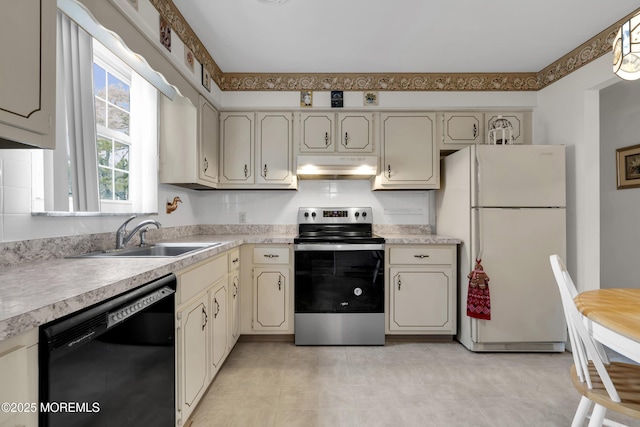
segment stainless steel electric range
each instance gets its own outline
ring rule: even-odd
[[[295,271],[295,288],[294,292],[295,310],[295,345],[385,345],[384,311],[384,239],[372,233],[372,208],[360,208],[300,208],[298,213],[299,235],[294,239]]]

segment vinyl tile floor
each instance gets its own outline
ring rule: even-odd
[[[192,427],[331,426],[368,426],[442,426],[446,427],[469,426],[477,427],[570,426],[580,396],[571,383],[569,370],[573,360],[570,353],[472,353],[457,342],[419,343],[391,342],[379,347],[352,347],[296,346],[290,342],[241,342],[234,348],[191,417]],[[608,411],[606,417],[631,426],[640,426],[640,421]]]

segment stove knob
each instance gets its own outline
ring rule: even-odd
[[[309,217],[309,213],[307,212],[305,212],[304,215],[305,218],[308,218]]]
[[[367,216],[367,213],[365,212],[362,213],[363,218]]]
[[[313,211],[311,215],[314,219],[316,217],[316,213],[314,212]]]
[[[357,219],[360,215],[360,213],[359,212],[355,212],[355,218]]]

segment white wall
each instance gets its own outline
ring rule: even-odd
[[[640,227],[637,226],[640,209],[640,188],[616,190],[616,149],[629,146],[640,144],[640,81],[620,81],[615,84],[602,90],[600,96],[600,249],[600,279],[602,288],[621,287],[640,288],[638,277],[638,245],[640,241]]]
[[[600,288],[600,212],[598,208],[599,201],[600,171],[599,90],[620,80],[612,74],[610,55],[605,55],[538,92],[538,106],[534,113],[534,144],[563,144],[567,146],[567,265],[580,290]]]

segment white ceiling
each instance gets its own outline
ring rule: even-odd
[[[388,73],[537,72],[599,33],[640,6],[639,0],[482,0],[290,0],[280,5],[268,5],[255,0],[173,0],[224,73],[348,73]]]

